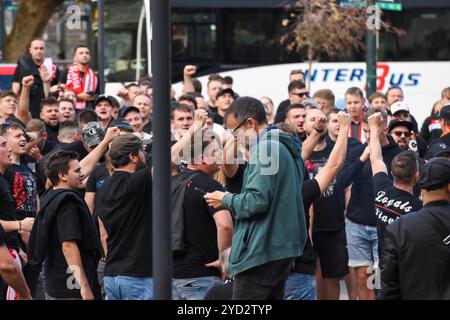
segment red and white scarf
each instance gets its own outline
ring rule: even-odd
[[[79,94],[83,92],[95,92],[98,82],[97,77],[94,71],[87,66],[83,79],[81,79],[80,71],[76,63],[70,65],[68,72],[67,78],[66,89],[72,91],[76,94]],[[77,100],[76,105],[76,110],[84,109],[86,105],[84,100]]]

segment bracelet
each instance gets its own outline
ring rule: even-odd
[[[21,221],[19,221],[19,231],[21,231],[22,230],[21,225]]]
[[[320,130],[318,129],[314,126],[313,128],[315,128],[313,129],[319,133],[323,133],[325,130],[325,129]]]

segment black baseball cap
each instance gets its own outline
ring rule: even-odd
[[[222,96],[227,93],[232,94],[230,95],[234,97],[234,91],[230,88],[226,88],[224,89],[220,89],[216,95],[216,99],[217,99],[221,96]]]
[[[442,188],[450,183],[450,161],[446,158],[441,157],[437,157],[430,160],[422,169],[420,175],[419,184],[421,188],[430,191],[436,190]]]
[[[136,107],[134,106],[131,106],[124,108],[122,113],[121,111],[121,116],[123,117],[127,117],[125,116],[130,112],[136,112],[140,114],[140,110]]]
[[[395,128],[399,126],[403,126],[407,127],[409,131],[413,131],[413,124],[409,121],[404,120],[400,119],[395,119],[390,121],[388,128],[388,132],[390,132]]]
[[[111,96],[105,95],[101,95],[97,97],[94,102],[94,106],[96,106],[102,101],[108,101],[112,108],[113,105],[114,107],[114,102],[115,98]]]
[[[426,158],[432,158],[446,156],[445,153],[446,153],[450,154],[450,146],[442,142],[443,143],[439,143],[438,142],[434,143],[430,146],[426,156]]]

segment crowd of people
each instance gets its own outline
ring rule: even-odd
[[[351,87],[345,92],[345,110],[336,109],[333,88],[309,92],[302,71],[292,70],[286,98],[276,109],[270,97],[241,97],[233,89],[233,78],[210,74],[206,89],[195,76],[196,67],[189,65],[184,68],[183,93],[172,92],[171,111],[171,238],[173,262],[172,299],[295,300],[338,300],[341,295],[341,280],[345,281],[349,300],[400,299],[450,299],[450,158],[450,87],[444,88],[420,129],[399,86],[365,97],[361,88]],[[74,51],[73,63],[64,70],[44,66],[45,42],[37,38],[30,43],[30,54],[19,59],[10,90],[0,91],[0,299],[75,300],[153,300],[152,205],[152,172],[152,94],[152,78],[147,76],[118,90],[116,98],[100,92],[96,72],[91,68],[89,47],[79,45]]]

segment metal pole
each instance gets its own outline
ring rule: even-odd
[[[97,49],[97,53],[98,73],[100,93],[104,93],[105,86],[104,71],[104,13],[103,0],[97,0],[98,23],[98,28]]]
[[[377,51],[376,53],[376,30],[366,30],[366,71],[367,75],[366,82],[367,83],[366,96],[367,98],[371,96],[377,90],[376,77]],[[375,5],[375,0],[367,0],[367,6]]]
[[[153,71],[153,128],[154,138],[152,150],[153,154],[153,224],[153,267],[154,289],[154,298],[160,300],[167,300],[171,298],[172,259],[170,223],[171,219],[170,200],[170,125],[170,65],[171,61],[170,40],[170,1],[164,0],[152,0],[151,7],[151,15],[153,23],[152,65]]]
[[[5,61],[6,59],[5,40],[6,35],[5,34],[5,28],[4,9],[5,9],[3,0],[0,0],[0,61]]]

